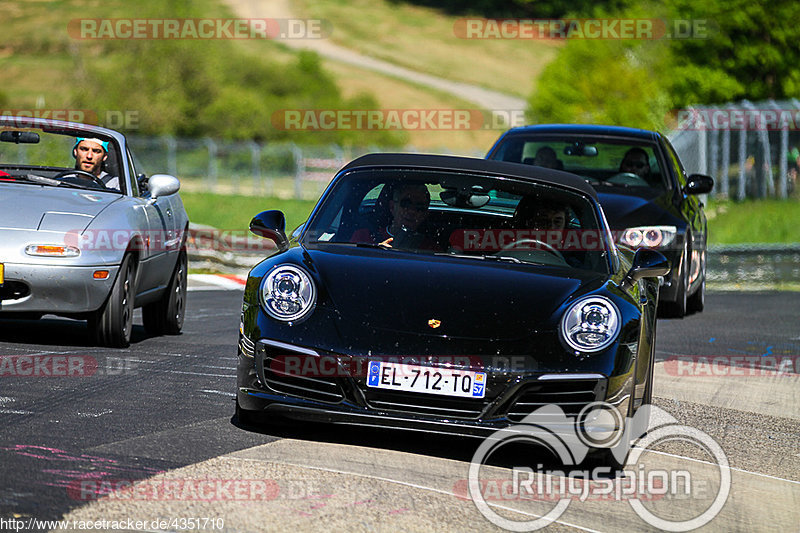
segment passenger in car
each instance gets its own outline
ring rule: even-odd
[[[585,257],[584,251],[578,250],[566,244],[566,240],[571,218],[571,211],[568,205],[553,199],[546,199],[528,196],[523,198],[516,207],[514,218],[515,229],[519,231],[522,238],[518,239],[518,243],[531,238],[523,236],[522,231],[526,236],[530,232],[542,232],[541,239],[533,238],[534,241],[539,240],[543,243],[545,248],[551,247],[559,251],[565,262],[571,266],[577,267],[582,265]]]
[[[548,146],[544,146],[538,149],[534,158],[533,164],[538,166],[560,170],[563,170],[564,166],[562,161],[558,159],[555,150]]]

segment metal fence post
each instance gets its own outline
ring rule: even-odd
[[[206,137],[204,141],[208,151],[208,174],[206,178],[207,190],[212,192],[216,192],[217,176],[217,145],[210,137]]]
[[[698,137],[697,141],[698,147],[698,172],[702,174],[708,174],[707,149],[708,151],[707,133],[706,126],[704,125],[698,129]]]
[[[164,135],[162,138],[167,151],[166,157],[167,161],[167,169],[169,174],[178,177],[177,160],[177,141],[172,135]]]
[[[292,153],[295,166],[294,192],[295,198],[299,200],[302,199],[302,185],[305,169],[303,159],[303,152],[298,146],[291,142],[290,146]]]
[[[731,138],[730,128],[726,128],[723,130],[722,141],[722,158],[721,165],[722,169],[721,186],[719,191],[725,198],[729,198],[730,193],[729,189],[730,155],[730,136]]]
[[[739,176],[737,196],[737,200],[742,201],[746,198],[746,161],[747,157],[746,152],[746,138],[747,134],[745,129],[739,130],[739,144],[738,148],[739,168]]]
[[[787,162],[788,156],[788,138],[789,130],[788,119],[782,112],[780,108],[775,101],[770,101],[770,105],[775,109],[781,119],[780,124],[781,133],[780,138],[778,169],[779,173],[777,191],[777,196],[782,199],[786,198],[788,194],[787,189],[787,184],[788,166]]]
[[[253,181],[253,192],[256,196],[261,194],[260,187],[262,180],[260,163],[261,153],[261,147],[255,141],[250,141],[249,144],[251,155],[251,169]]]
[[[709,174],[715,179],[715,183],[719,183],[718,171],[719,165],[718,166],[719,148],[719,132],[716,128],[712,128],[709,147],[710,155],[710,163]]]

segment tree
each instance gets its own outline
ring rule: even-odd
[[[707,38],[674,39],[670,42],[674,75],[670,89],[677,105],[722,103],[743,98],[758,100],[772,98],[776,99],[800,96],[800,4],[795,0],[670,0],[668,4],[672,17],[694,21],[706,21],[709,29]]]

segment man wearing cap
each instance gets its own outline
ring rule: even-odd
[[[109,189],[119,190],[119,180],[117,176],[112,176],[103,170],[103,163],[107,160],[109,143],[96,138],[90,138],[78,137],[73,148],[73,155],[76,161],[75,168],[92,174],[99,178]]]

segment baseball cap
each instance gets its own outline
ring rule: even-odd
[[[103,141],[97,138],[93,138],[77,137],[75,144],[72,148],[76,148],[80,142],[85,141],[83,140],[93,142],[100,145],[107,154],[109,150],[108,147],[109,144],[108,141]]]

